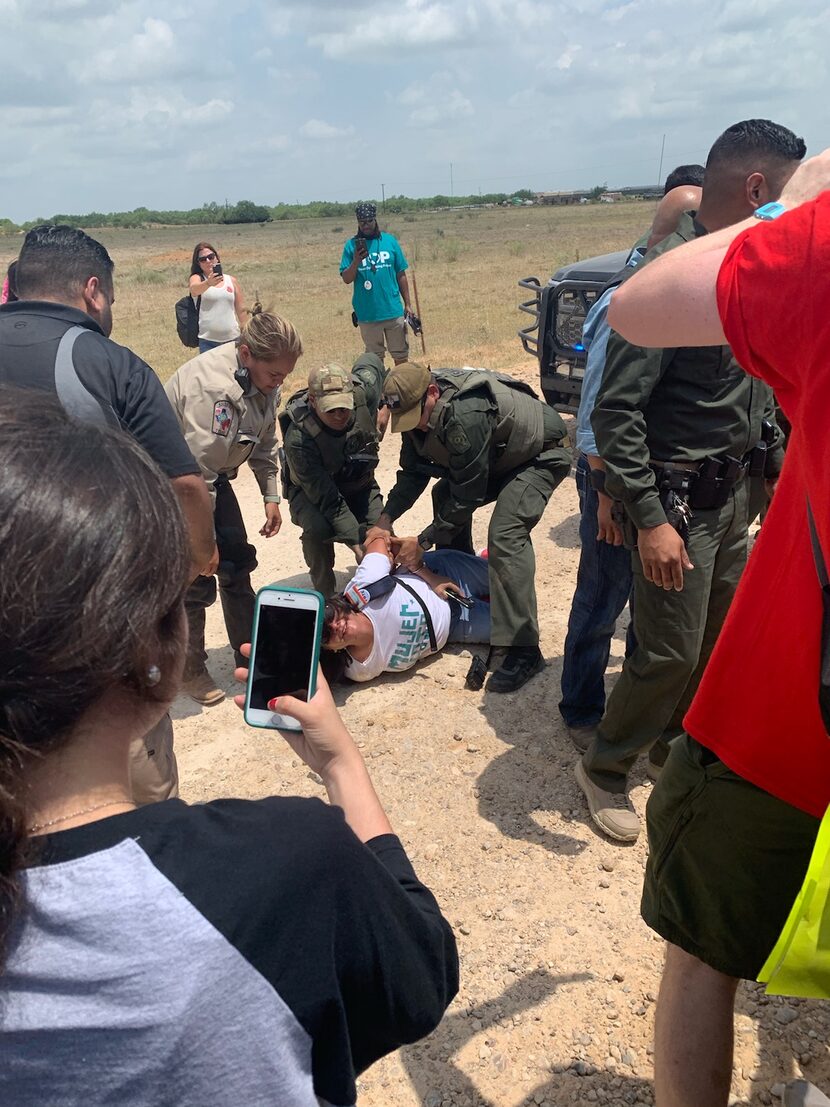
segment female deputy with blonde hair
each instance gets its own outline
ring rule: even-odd
[[[323,778],[330,802],[284,796],[188,803],[171,799],[135,808],[129,782],[129,742],[153,728],[176,693],[185,654],[184,598],[189,558],[187,533],[170,483],[136,442],[119,430],[78,424],[43,392],[0,386],[0,858],[0,1102],[15,1107],[174,1104],[178,1107],[269,1104],[285,1107],[356,1103],[355,1076],[384,1054],[431,1031],[458,988],[458,965],[454,938],[431,893],[420,883],[380,804],[357,746],[342,723],[324,680],[309,703],[287,703],[304,728],[288,738],[298,756]]]
[[[217,596],[216,573],[225,623],[237,665],[242,664],[241,643],[249,641],[255,600],[249,574],[257,565],[255,547],[249,543],[240,508],[230,483],[246,460],[255,474],[264,498],[265,522],[259,533],[267,538],[277,535],[281,525],[277,479],[276,415],[282,382],[292,371],[302,353],[302,340],[290,322],[256,307],[235,343],[227,343],[192,358],[171,377],[165,387],[190,450],[200,466],[214,501],[216,543],[211,574],[198,577],[188,590],[185,602],[190,635],[182,688],[197,702],[212,707],[226,697],[207,670],[204,640],[206,610]]]

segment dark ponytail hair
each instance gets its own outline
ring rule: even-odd
[[[142,449],[123,432],[71,421],[53,396],[0,384],[0,639],[0,970],[5,962],[10,929],[23,904],[18,872],[28,855],[27,773],[40,758],[67,743],[84,714],[110,690],[125,689],[140,701],[166,703],[173,698],[184,646],[182,603],[189,559],[188,537],[171,484]],[[149,681],[149,667],[157,665],[163,677],[156,685]]]

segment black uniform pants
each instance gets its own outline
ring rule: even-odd
[[[214,521],[219,560],[216,577],[198,577],[189,588],[184,599],[189,631],[189,640],[184,675],[185,680],[191,679],[203,669],[206,661],[205,640],[205,612],[216,600],[217,584],[229,641],[234,651],[237,666],[246,663],[239,651],[242,644],[250,641],[255,603],[255,596],[249,576],[257,564],[255,547],[248,542],[245,526],[236,496],[228,480],[219,476],[215,485]]]

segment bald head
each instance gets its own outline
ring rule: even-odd
[[[697,211],[700,206],[703,192],[700,186],[683,185],[670,190],[658,204],[647,245],[647,250],[651,248],[676,230],[681,216],[686,211]]]

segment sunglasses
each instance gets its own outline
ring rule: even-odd
[[[215,252],[212,252],[205,255],[198,256],[198,262],[211,262],[215,260],[217,256]]]

